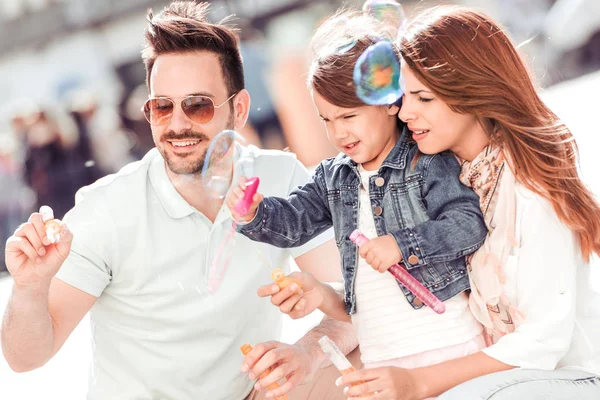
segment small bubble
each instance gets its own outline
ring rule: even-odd
[[[367,0],[363,6],[363,13],[367,14],[382,22],[392,30],[398,30],[403,27],[407,20],[402,5],[394,0]]]
[[[256,111],[261,111],[261,110],[260,106],[259,109],[258,107]]]

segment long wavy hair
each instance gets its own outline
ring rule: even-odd
[[[475,115],[494,142],[503,146],[518,182],[550,201],[558,216],[578,237],[583,258],[588,262],[593,252],[600,255],[600,207],[597,200],[580,178],[578,170],[578,147],[571,132],[539,97],[529,72],[515,47],[499,25],[483,13],[462,7],[440,6],[426,11],[413,20],[399,41],[401,56],[422,83],[426,85],[456,112]]]

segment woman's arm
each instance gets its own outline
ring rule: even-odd
[[[516,367],[551,370],[555,368],[570,346],[575,322],[575,278],[580,250],[571,231],[560,221],[549,203],[536,195],[529,193],[530,199],[519,198],[520,203],[519,215],[523,216],[517,227],[520,231],[520,245],[503,268],[507,281],[505,294],[511,303],[525,318],[517,323],[515,331],[504,336],[496,343],[478,353],[432,366],[417,369],[415,375],[420,385],[429,396],[435,396],[461,383],[479,376]]]
[[[492,373],[512,369],[515,367],[497,360],[481,352],[467,356],[433,365],[412,370],[418,392],[422,394],[423,398],[435,397],[456,386],[469,380]]]
[[[525,368],[543,369],[548,370],[554,369],[569,349],[572,339],[575,325],[576,307],[576,279],[577,269],[581,264],[580,248],[572,231],[559,220],[550,203],[539,196],[522,189],[516,189],[524,192],[517,196],[517,215],[521,217],[516,229],[520,232],[520,242],[513,255],[509,256],[502,268],[506,279],[505,294],[511,304],[523,317],[522,321],[518,319],[518,315],[513,315],[517,320],[515,331],[502,337],[497,343],[484,350],[486,354],[503,362]]]
[[[478,196],[469,188],[463,185],[459,180],[460,167],[455,157],[448,153],[440,153],[421,162],[429,163],[423,166],[423,177],[425,181],[422,191],[423,197],[429,220],[413,227],[390,233],[396,241],[404,259],[414,254],[418,259],[418,263],[410,263],[414,266],[422,266],[430,263],[451,261],[472,253],[481,246],[487,234],[487,229],[480,208]]]

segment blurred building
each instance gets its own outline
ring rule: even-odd
[[[1,215],[6,222],[0,230],[2,240],[39,202],[29,188],[43,188],[42,165],[32,161],[35,155],[25,142],[27,123],[38,109],[61,115],[60,121],[67,121],[59,131],[68,151],[70,164],[64,169],[84,183],[100,175],[118,170],[123,164],[139,158],[153,146],[150,128],[139,109],[147,97],[145,74],[140,55],[148,7],[158,11],[170,0],[0,0],[0,92],[6,97],[0,104],[0,167],[0,182],[27,190],[0,192]],[[363,1],[357,0],[212,0],[212,21],[235,13],[242,30],[242,52],[245,59],[247,86],[253,100],[249,118],[251,126],[244,134],[252,135],[266,147],[279,148],[287,146],[309,167],[335,153],[315,112],[305,81],[308,64],[307,45],[319,21],[343,4],[361,8]],[[457,3],[482,9],[500,22],[525,54],[542,86],[547,86],[600,69],[600,0],[410,0],[402,2],[409,17],[428,7],[443,3]],[[62,209],[68,208],[74,187],[70,187]],[[60,153],[57,146],[42,151],[46,155]],[[37,168],[35,175],[27,175],[28,166]]]

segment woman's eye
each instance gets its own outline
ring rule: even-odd
[[[430,102],[434,99],[432,98],[427,98],[419,97],[419,101],[423,102],[425,103]]]

